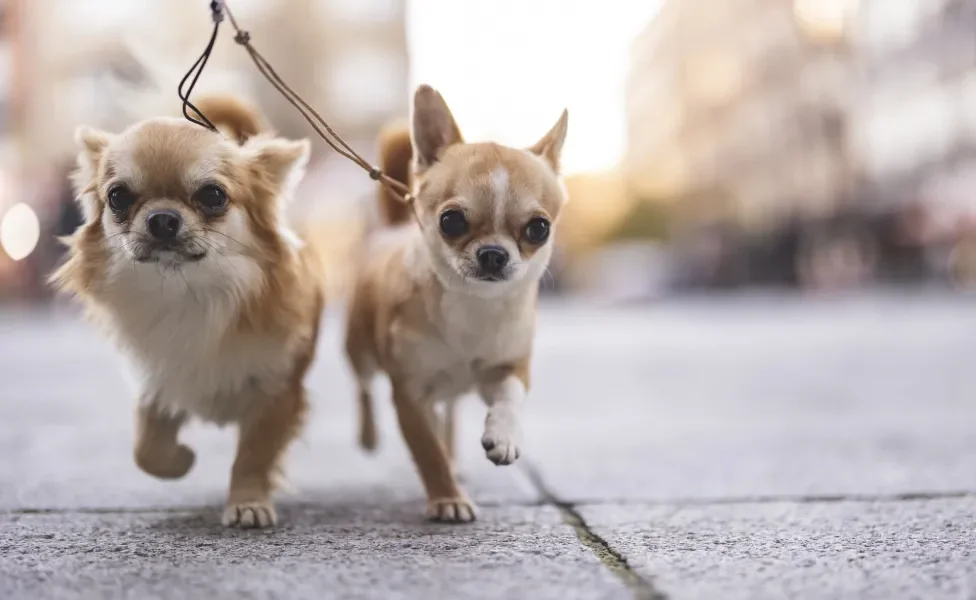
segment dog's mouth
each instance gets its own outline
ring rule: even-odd
[[[509,280],[509,278],[506,274],[502,273],[488,273],[480,272],[475,275],[475,279],[486,282],[504,282]]]
[[[184,263],[197,262],[205,258],[206,252],[192,244],[176,241],[161,241],[157,242],[144,243],[135,248],[133,255],[135,261],[141,263],[158,263],[178,265]]]

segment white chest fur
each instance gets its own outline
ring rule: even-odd
[[[520,294],[512,297],[482,298],[469,295],[447,292],[434,309],[438,315],[434,331],[418,331],[396,327],[398,362],[404,366],[414,395],[431,401],[448,400],[471,391],[478,381],[478,375],[486,369],[525,358],[530,353],[534,327],[534,312],[525,297]]]
[[[146,273],[141,269],[128,275],[113,288],[111,308],[107,315],[111,328],[128,359],[140,390],[140,401],[154,403],[175,413],[184,413],[221,424],[235,421],[254,403],[276,392],[286,382],[291,359],[278,342],[258,334],[241,334],[235,330],[240,303],[239,291],[194,284],[192,273]]]

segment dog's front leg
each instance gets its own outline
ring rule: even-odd
[[[162,479],[177,479],[186,475],[194,464],[195,454],[191,449],[178,441],[179,432],[185,421],[185,415],[169,413],[150,400],[140,403],[136,416],[136,432],[134,448],[134,458],[136,463],[144,472]]]
[[[520,421],[528,387],[528,360],[494,370],[484,375],[479,385],[479,391],[488,408],[483,436],[481,442],[488,459],[497,465],[508,465],[514,463],[519,457],[521,453],[522,434]]]
[[[434,520],[446,522],[467,522],[476,519],[476,509],[474,503],[462,491],[453,472],[447,451],[424,406],[407,392],[407,387],[394,379],[393,384],[394,402],[401,431],[422,479],[428,498],[427,516]]]
[[[308,408],[304,390],[299,387],[268,401],[241,421],[236,459],[233,466],[228,503],[222,521],[225,526],[237,526],[243,528],[263,528],[275,525],[278,519],[271,499],[280,460],[287,446],[299,433]]]

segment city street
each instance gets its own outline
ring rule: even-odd
[[[481,508],[477,523],[452,526],[424,522],[422,490],[398,431],[384,384],[376,391],[382,424],[379,452],[368,456],[357,448],[353,385],[339,351],[341,320],[330,311],[310,387],[314,399],[310,425],[286,461],[290,487],[278,495],[281,523],[274,531],[224,530],[219,522],[234,446],[232,431],[194,424],[185,437],[198,456],[193,472],[179,482],[157,482],[131,462],[132,400],[113,349],[69,311],[0,313],[0,597],[5,600],[68,599],[370,598],[643,599],[976,599],[976,298],[880,294],[830,299],[759,297],[682,299],[622,309],[563,303],[546,305],[541,312],[522,460],[512,467],[494,467],[479,446],[485,409],[473,398],[465,402],[459,442],[464,483]]]

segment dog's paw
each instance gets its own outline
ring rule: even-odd
[[[509,465],[515,462],[520,455],[518,436],[513,427],[494,427],[488,426],[481,440],[481,444],[486,452],[487,458],[496,465]]]
[[[228,505],[223,514],[222,522],[225,527],[238,527],[244,529],[273,527],[277,522],[276,512],[271,502],[266,501],[262,502],[247,502]]]
[[[464,497],[456,497],[454,498],[445,498],[428,500],[427,511],[427,518],[434,521],[449,523],[465,523],[474,521],[477,517],[477,511],[473,502]]]
[[[180,444],[165,450],[157,448],[145,448],[137,450],[135,456],[136,463],[144,472],[161,479],[178,479],[184,477],[191,469],[195,462],[195,452],[186,445]]]

